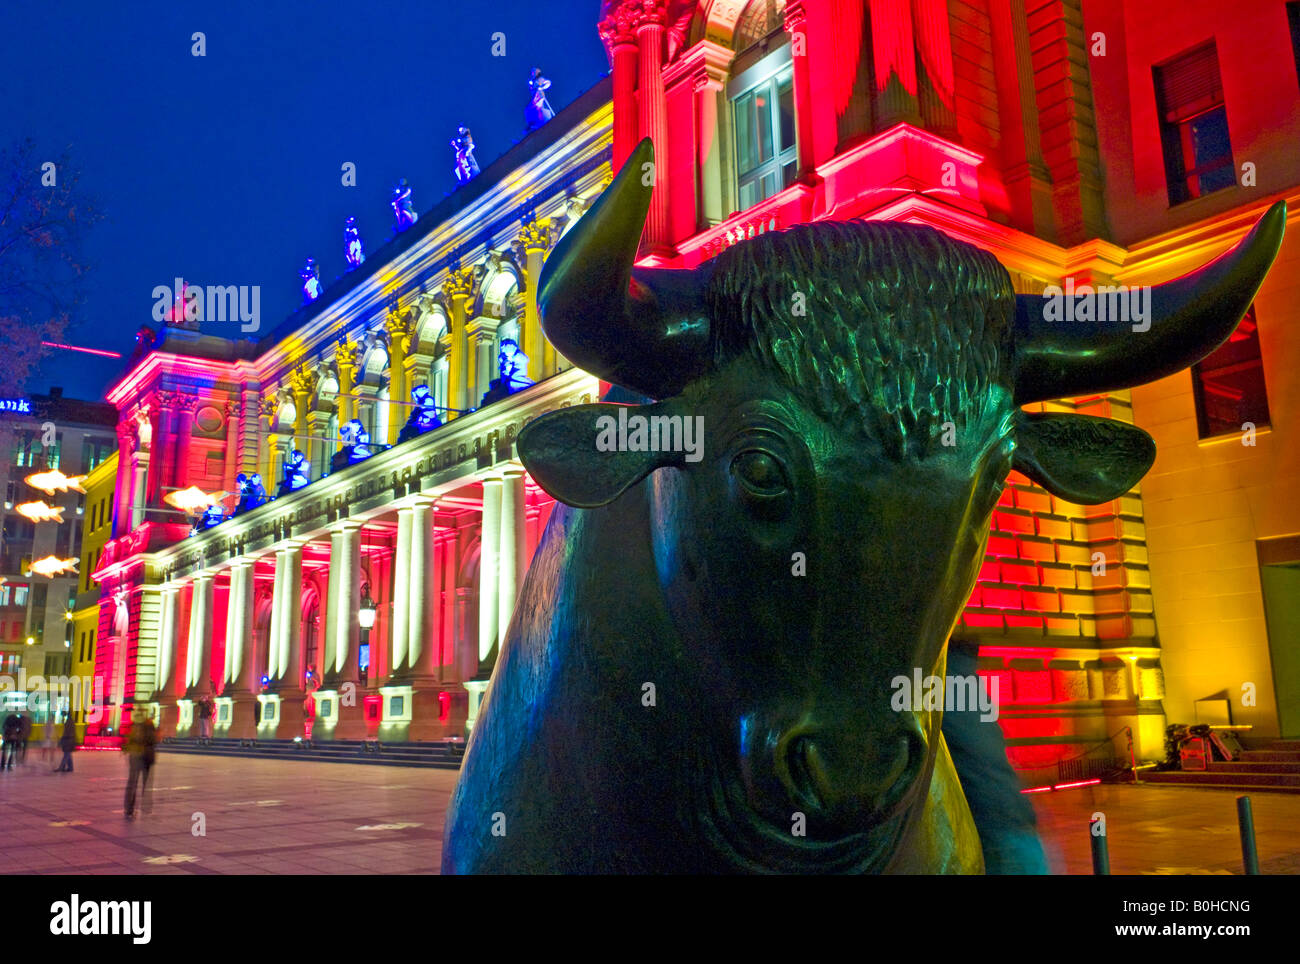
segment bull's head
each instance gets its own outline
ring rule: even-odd
[[[739,791],[751,829],[729,843],[742,859],[761,860],[760,850],[792,848],[807,856],[855,839],[853,866],[880,869],[897,849],[929,784],[939,745],[939,713],[891,710],[892,679],[942,673],[944,648],[983,561],[990,516],[1012,467],[1070,502],[1096,504],[1133,488],[1152,463],[1155,443],[1144,431],[1118,421],[1068,414],[1026,414],[1022,404],[1125,388],[1175,372],[1205,356],[1228,337],[1250,303],[1279,247],[1286,209],[1276,204],[1238,248],[1202,270],[1152,291],[1149,331],[1125,323],[1046,322],[1041,297],[1015,296],[1008,273],[990,254],[925,227],[887,222],[816,223],[743,241],[694,271],[633,268],[651,192],[640,177],[653,152],[644,140],[604,195],[557,247],[543,270],[538,297],[546,335],[577,366],[655,401],[634,414],[704,419],[703,458],[686,451],[601,451],[597,443],[613,404],[582,406],[551,413],[526,426],[518,452],[536,481],[558,500],[576,507],[605,506],[655,471],[647,493],[659,583],[676,630],[699,675],[698,733]],[[807,814],[808,839],[790,838],[794,811]]]

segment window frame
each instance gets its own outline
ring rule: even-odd
[[[778,194],[790,185],[798,175],[798,137],[797,102],[793,95],[793,60],[790,39],[786,35],[778,47],[772,49],[751,66],[733,75],[726,88],[732,151],[730,174],[737,213],[750,209]],[[739,102],[763,86],[768,86],[770,97],[769,115],[773,142],[772,156],[746,172],[739,170],[742,148],[739,130]],[[781,83],[788,75],[792,92],[792,112],[794,119],[791,144],[778,146],[781,135],[779,93]],[[742,202],[742,193],[751,183],[760,185],[756,193],[762,195],[762,179],[768,175],[774,176],[777,183],[773,191],[747,204]],[[793,172],[788,181],[783,172],[791,163]]]

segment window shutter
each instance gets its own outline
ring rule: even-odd
[[[1165,121],[1177,123],[1222,103],[1223,96],[1215,43],[1211,41],[1156,69],[1157,93],[1162,116]]]

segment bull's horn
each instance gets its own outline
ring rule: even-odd
[[[1229,337],[1252,302],[1279,249],[1286,222],[1286,202],[1278,201],[1265,213],[1250,232],[1235,248],[1199,270],[1150,289],[1149,314],[1143,319],[1076,321],[1063,320],[1079,315],[1067,306],[1056,321],[1044,317],[1049,301],[1042,296],[1018,295],[1015,331],[1015,400],[1017,404],[1121,389],[1159,379],[1194,364],[1212,352]],[[1095,319],[1103,299],[1095,298],[1090,316]]]
[[[610,186],[558,244],[546,262],[539,280],[537,298],[543,329],[555,348],[575,365],[606,380],[654,398],[674,396],[708,367],[708,326],[703,297],[706,271],[632,268],[650,202],[653,183],[653,145],[648,138],[641,141]]]

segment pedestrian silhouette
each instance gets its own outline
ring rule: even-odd
[[[127,819],[133,819],[138,787],[143,798],[143,808],[146,813],[151,812],[150,777],[155,758],[155,749],[157,741],[157,730],[141,708],[133,710],[131,718],[132,724],[123,747],[127,757],[128,767],[128,778],[124,806],[124,814]]]
[[[70,711],[65,718],[62,732],[59,742],[59,746],[63,753],[63,757],[55,772],[73,772],[73,759],[72,755],[77,745],[77,737],[75,723]]]

